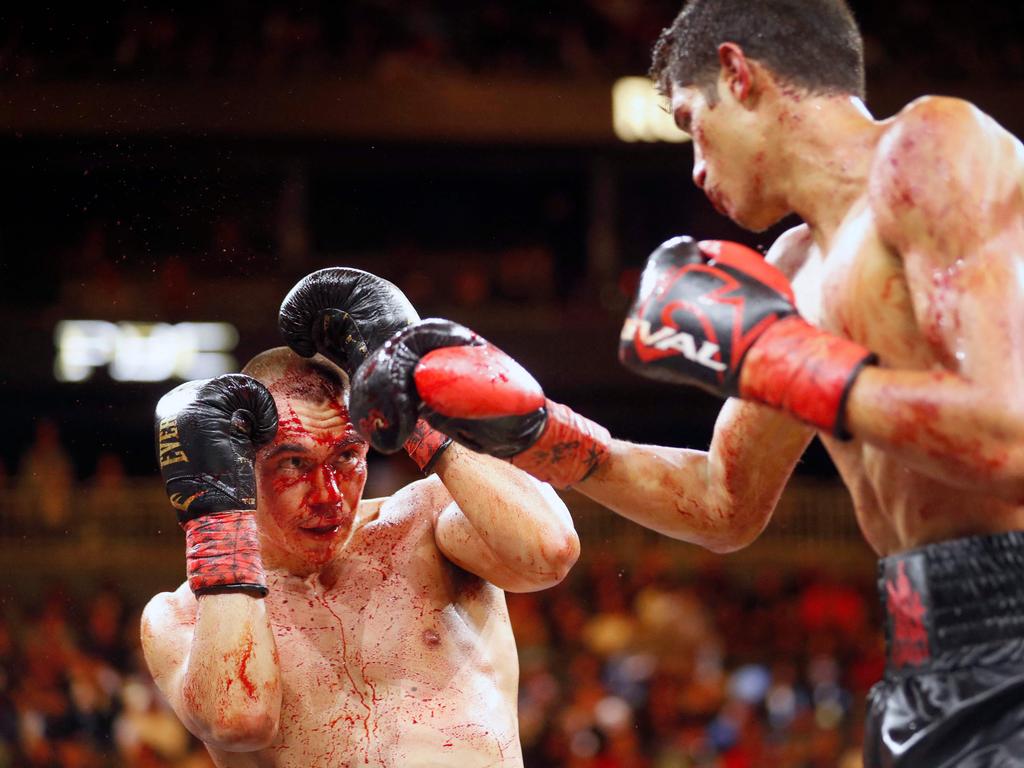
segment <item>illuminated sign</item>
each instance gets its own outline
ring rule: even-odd
[[[658,92],[651,80],[644,77],[624,77],[614,83],[612,92],[613,122],[614,131],[619,139],[629,142],[684,142],[689,140],[689,135],[679,130],[664,106],[664,99]]]
[[[206,378],[237,370],[237,361],[231,353],[238,343],[238,333],[234,326],[224,323],[166,323],[114,322],[91,320],[69,320],[58,323],[55,331],[56,356],[54,370],[57,380],[65,382],[86,381],[96,369],[106,366],[111,378],[118,381],[162,381],[175,378],[186,380]]]

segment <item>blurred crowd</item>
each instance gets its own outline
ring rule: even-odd
[[[0,36],[0,78],[26,80],[112,80],[271,79],[332,76],[394,78],[429,72],[526,77],[604,78],[646,72],[651,43],[683,4],[678,0],[565,0],[517,3],[489,0],[468,4],[450,0],[350,0],[344,3],[310,2],[299,4],[231,1],[203,7],[201,16],[152,4],[126,3],[107,16],[86,5],[79,9],[31,8],[10,15]],[[895,67],[928,77],[1010,79],[1024,75],[1024,43],[1018,35],[1024,12],[1017,3],[992,3],[976,6],[944,0],[851,0],[865,34],[869,68],[877,73]]]
[[[521,663],[520,705],[521,735],[527,765],[536,768],[754,768],[844,768],[857,766],[864,695],[882,671],[881,641],[872,612],[871,585],[808,572],[758,573],[745,582],[712,569],[681,573],[666,552],[651,551],[634,565],[590,553],[562,586],[542,592],[508,597]],[[32,603],[7,597],[0,604],[0,766],[32,768],[197,768],[211,765],[201,746],[185,731],[159,695],[145,669],[138,643],[139,610],[114,584],[71,595],[56,585]]]
[[[540,593],[508,596],[521,658],[520,711],[522,738],[528,765],[582,768],[686,768],[699,766],[797,768],[858,766],[865,694],[880,677],[884,661],[870,581],[838,580],[822,573],[786,571],[749,574],[749,581],[738,581],[713,567],[693,573],[679,572],[668,550],[652,549],[633,568],[592,551],[558,588]]]
[[[138,768],[207,768],[212,765],[203,747],[193,739],[162,700],[146,670],[139,644],[139,606],[130,604],[113,584],[99,587],[87,595],[72,595],[55,584],[38,600],[32,602],[5,597],[0,605],[0,765],[4,768],[104,768],[115,766]]]
[[[306,76],[393,77],[429,71],[466,74],[596,76],[618,71],[645,71],[648,47],[674,8],[670,1],[638,3],[600,0],[512,3],[490,0],[469,4],[448,0],[359,0],[342,3],[235,2],[207,7],[198,18],[186,12],[132,3],[110,17],[83,13],[75,17],[54,11],[29,12],[8,28],[0,71],[3,77],[45,80],[115,79],[270,79]]]
[[[59,426],[55,420],[43,416],[35,421],[34,432],[26,449],[14,466],[15,470],[12,474],[0,459],[0,491],[6,491],[8,504],[0,505],[0,538],[13,538],[37,535],[63,535],[69,531],[84,532],[83,528],[103,525],[107,511],[123,506],[126,501],[127,475],[121,456],[113,450],[102,450],[97,454],[94,467],[86,477],[80,477],[80,471],[61,439]]]

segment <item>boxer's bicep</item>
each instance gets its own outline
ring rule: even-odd
[[[846,413],[854,435],[891,452],[916,470],[941,481],[1018,501],[1024,493],[1024,407],[1019,394],[1024,378],[1024,230],[1021,225],[1022,195],[1019,177],[1024,154],[1019,143],[978,110],[954,99],[924,101],[884,137],[876,156],[869,199],[880,238],[901,258],[919,333],[933,352],[937,365],[930,370],[904,370],[887,367],[867,367],[850,393]]]
[[[523,578],[524,574],[506,564],[497,554],[494,547],[468,519],[456,503],[452,502],[439,513],[435,526],[435,540],[439,549],[446,558],[464,570],[474,574],[504,590],[515,592],[530,591],[530,584]]]

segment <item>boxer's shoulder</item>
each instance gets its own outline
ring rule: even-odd
[[[396,523],[402,521],[420,521],[432,523],[437,514],[453,501],[446,488],[435,474],[426,478],[409,483],[388,497],[364,500],[360,505],[359,515],[362,525],[368,525],[374,523]]]
[[[165,592],[159,593],[152,598],[143,610],[142,619],[145,624],[165,629],[186,624],[194,624],[198,602],[186,581],[173,592]]]
[[[976,214],[993,213],[1001,208],[997,203],[1016,193],[1020,184],[1023,153],[1019,142],[990,117],[969,102],[957,98],[926,96],[909,103],[899,114],[887,121],[872,163],[868,199],[882,238],[901,249],[921,240],[969,238],[986,230]]]
[[[141,638],[143,651],[152,673],[159,679],[167,671],[176,667],[182,661],[180,650],[187,641],[195,625],[198,603],[186,581],[175,592],[165,592],[155,595],[144,608],[141,618]]]

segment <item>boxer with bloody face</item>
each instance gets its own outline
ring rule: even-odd
[[[217,766],[522,766],[516,711],[518,661],[502,589],[528,591],[557,584],[575,560],[579,546],[567,511],[552,490],[499,461],[452,445],[435,460],[436,475],[411,484],[386,499],[363,500],[367,446],[349,421],[346,375],[324,358],[305,359],[282,347],[256,357],[243,371],[272,399],[277,418],[276,433],[257,442],[252,464],[256,503],[250,517],[258,542],[260,568],[231,561],[227,576],[211,585],[213,565],[194,566],[195,552],[205,544],[190,532],[190,580],[175,592],[155,596],[143,615],[143,647],[155,680],[185,725],[205,742]],[[245,539],[233,533],[242,523],[232,519],[229,527],[201,520],[185,529],[216,529],[218,545],[208,559],[223,558],[224,542]],[[176,429],[183,432],[189,421],[179,414]],[[184,438],[185,452],[195,457],[197,449]],[[268,433],[246,426],[244,435]],[[207,384],[198,397],[209,399]],[[230,424],[240,423],[236,408]],[[164,435],[172,423],[164,416]],[[199,425],[209,432],[209,417]]]

